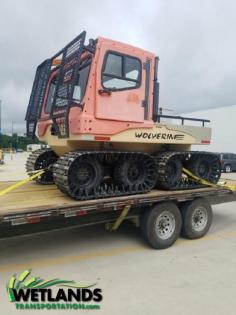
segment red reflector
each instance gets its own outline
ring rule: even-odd
[[[104,136],[95,136],[95,140],[100,141],[110,141],[110,137]]]
[[[201,143],[206,144],[210,144],[210,140],[202,140]]]
[[[29,217],[28,219],[27,217],[27,222],[30,223],[36,223],[40,222],[40,217]]]
[[[77,215],[81,216],[84,215],[85,215],[89,212],[86,210],[81,210],[77,212]]]

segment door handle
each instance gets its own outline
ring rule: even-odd
[[[106,89],[99,89],[98,92],[100,95],[111,95],[111,91]]]

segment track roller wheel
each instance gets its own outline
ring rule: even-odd
[[[219,159],[217,155],[213,154],[205,154],[199,155],[201,154],[197,154],[192,156],[192,157],[186,165],[186,168],[190,170],[191,172],[197,176],[210,182],[215,184],[219,181],[221,174],[221,164]]]
[[[114,179],[117,184],[127,187],[136,187],[137,192],[141,187],[141,190],[151,190],[155,186],[156,180],[156,165],[154,159],[148,156],[139,154],[128,157],[127,159],[119,161],[114,171]]]
[[[199,198],[192,201],[184,203],[181,207],[181,211],[183,222],[182,230],[181,234],[185,237],[191,239],[195,239],[203,237],[208,231],[211,225],[213,217],[212,209],[208,201],[203,198]]]
[[[161,167],[163,168],[159,168],[159,172],[157,180],[157,187],[159,187],[165,189],[173,189],[178,188],[181,182],[182,176],[182,163],[179,157],[178,156],[174,156],[170,158],[169,159],[165,165]]]
[[[170,202],[165,202],[157,204],[152,208],[148,211],[144,211],[144,212],[141,218],[141,227],[142,233],[145,239],[153,248],[158,249],[164,249],[170,247],[178,238],[180,234],[182,224],[182,220],[180,212],[178,208],[174,203]]]
[[[68,185],[70,193],[74,198],[78,199],[82,196],[87,196],[91,194],[98,188],[101,183],[103,179],[103,168],[99,161],[94,157],[77,157],[74,161],[70,166],[68,174]]]
[[[40,177],[38,177],[35,181],[41,184],[52,184],[54,183],[52,169],[48,169],[50,165],[51,166],[56,162],[58,158],[57,154],[53,151],[49,149],[40,149],[31,153],[28,158],[26,164],[26,170],[28,174],[36,170],[47,169]]]

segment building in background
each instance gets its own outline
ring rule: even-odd
[[[212,137],[211,144],[206,146],[193,146],[193,150],[203,150],[215,152],[229,152],[236,153],[236,105],[231,106],[222,107],[183,114],[182,116],[187,117],[199,118],[208,119],[211,121],[208,125],[212,128]]]

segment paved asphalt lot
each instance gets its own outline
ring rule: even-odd
[[[192,241],[181,239],[169,249],[160,251],[152,250],[143,242],[138,229],[128,225],[122,227],[116,232],[106,232],[102,226],[98,226],[83,228],[77,228],[9,239],[0,241],[0,282],[1,314],[35,314],[39,313],[68,314],[78,313],[103,314],[167,315],[186,314],[216,315],[221,314],[234,315],[236,311],[236,203],[229,203],[214,206],[214,219],[213,224],[207,236],[199,240]],[[69,280],[75,280],[82,283],[96,283],[103,291],[103,301],[101,305],[101,310],[79,311],[17,311],[13,303],[8,302],[6,292],[6,282],[12,274],[21,272],[28,268],[32,268],[32,274],[46,278],[61,278]],[[14,157],[8,164],[8,171],[14,171],[14,165],[17,165],[18,177],[23,176],[23,169],[20,165],[25,157],[24,152],[19,158]],[[0,169],[0,177],[3,181],[7,172]],[[228,178],[236,178],[236,174],[229,174]]]

